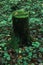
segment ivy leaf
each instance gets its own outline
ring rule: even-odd
[[[37,49],[40,45],[40,43],[39,42],[32,42],[32,46],[36,47]]]
[[[10,56],[9,57],[8,55],[7,60],[10,60]]]
[[[4,21],[0,22],[0,25],[6,25],[7,23],[7,21],[3,20]]]
[[[33,62],[31,65],[35,65]]]
[[[39,50],[42,52],[43,52],[43,48],[41,46]]]
[[[27,65],[29,64],[25,61],[24,60],[23,65]]]
[[[8,22],[12,20],[12,14],[11,14],[8,19]]]

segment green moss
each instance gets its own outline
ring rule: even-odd
[[[17,18],[24,18],[28,17],[29,13],[29,11],[25,11],[24,9],[19,9],[21,10],[17,10],[13,12],[13,16],[15,16]]]

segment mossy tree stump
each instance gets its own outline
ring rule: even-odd
[[[12,16],[13,23],[13,27],[15,35],[16,36],[18,37],[19,35],[20,40],[21,40],[19,44],[19,46],[30,45],[31,43],[30,37],[29,26],[29,12],[28,12],[23,9],[19,9],[21,10],[17,10],[13,12],[13,18]]]

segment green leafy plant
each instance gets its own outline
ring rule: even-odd
[[[37,48],[41,45],[40,44],[39,42],[32,42],[32,46],[35,46],[33,47]]]

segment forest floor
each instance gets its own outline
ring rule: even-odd
[[[32,41],[32,46],[27,46],[29,47],[26,46],[22,48],[15,49],[15,52],[14,49],[13,50],[10,46],[9,48],[9,43],[11,43],[11,34],[10,34],[12,31],[12,12],[15,10],[12,11],[11,7],[14,5],[16,5],[14,4],[18,2],[13,2],[13,0],[11,1],[12,0],[7,1],[9,0],[0,0],[0,65],[43,65],[43,1],[40,0],[39,2],[39,0],[31,2],[33,1],[31,0],[28,2],[27,3],[26,7],[24,5],[24,8],[26,8],[29,10],[30,14],[29,21],[30,35],[32,37],[33,43]],[[15,37],[15,43],[17,43],[17,39]]]

